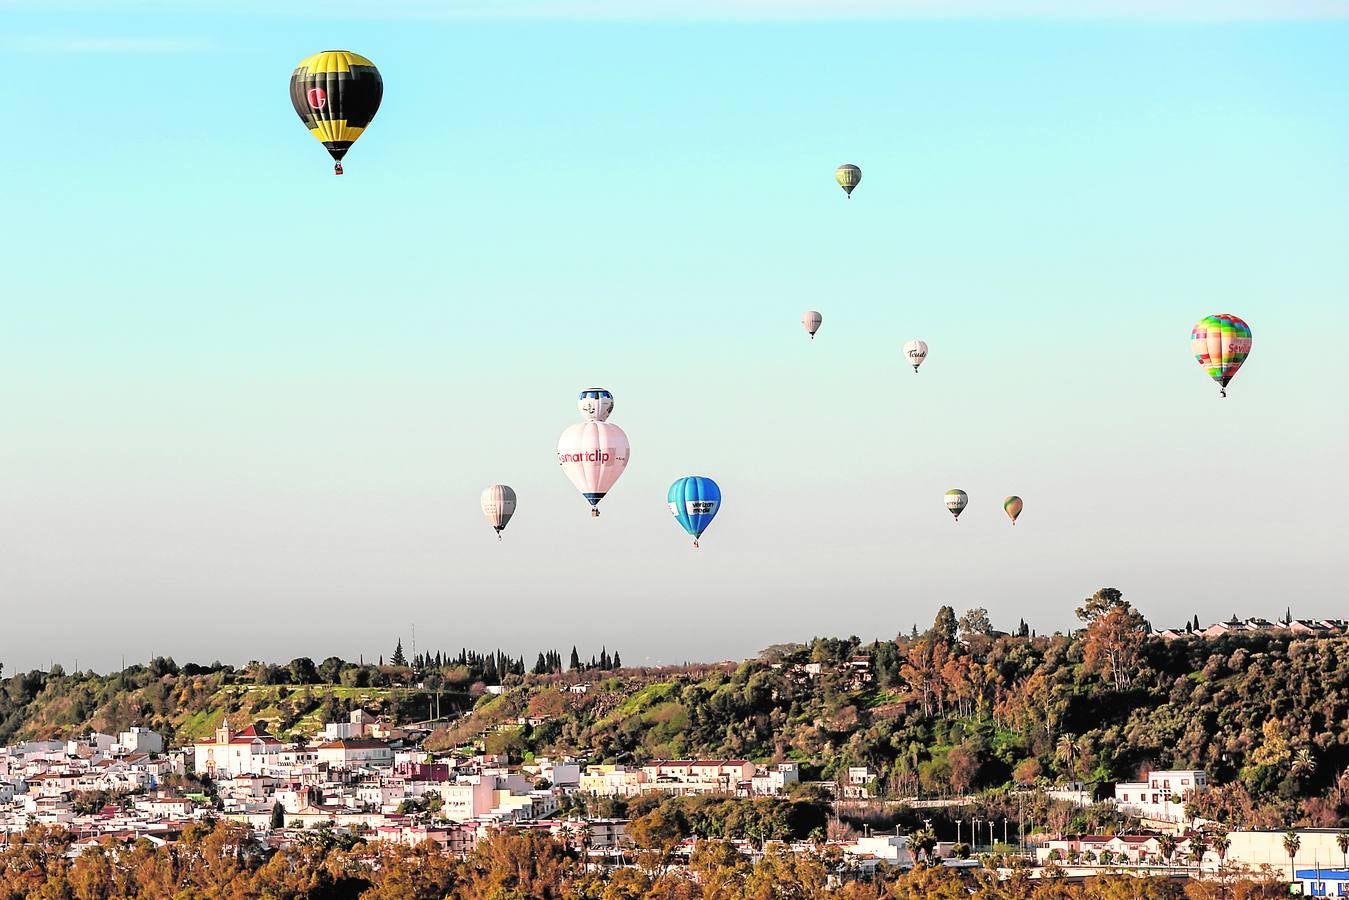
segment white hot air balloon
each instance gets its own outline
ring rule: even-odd
[[[597,505],[623,472],[629,460],[630,448],[626,434],[617,425],[604,421],[587,421],[569,426],[560,437],[557,451],[559,463],[567,476],[592,506],[592,516],[599,516]]]
[[[923,340],[911,340],[904,345],[903,351],[906,359],[916,372],[927,356],[928,352],[928,346]]]
[[[585,421],[606,421],[614,408],[613,394],[605,388],[589,388],[580,392],[578,399],[578,407]]]
[[[517,504],[517,496],[513,489],[505,485],[497,484],[488,487],[482,492],[480,500],[483,513],[489,523],[495,530],[500,541],[502,532],[514,514]]]
[[[809,310],[802,314],[802,323],[805,329],[812,339],[822,324],[822,316],[818,311]]]

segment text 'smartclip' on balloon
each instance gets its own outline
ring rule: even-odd
[[[602,388],[590,388],[579,392],[578,406],[584,421],[568,427],[560,437],[557,449],[558,462],[569,479],[591,506],[591,517],[599,516],[598,505],[626,468],[630,455],[630,448],[626,434],[616,424],[606,421],[614,406],[612,393]]]
[[[822,315],[817,311],[809,310],[802,314],[801,320],[804,328],[812,340],[822,324]]]

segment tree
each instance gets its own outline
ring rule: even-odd
[[[1230,848],[1230,839],[1226,833],[1219,833],[1213,838],[1212,845],[1215,852],[1219,858],[1219,870],[1220,874],[1225,862],[1225,858],[1226,854]]]
[[[1306,778],[1315,773],[1317,765],[1308,748],[1300,748],[1295,754],[1290,769],[1291,774],[1299,778]]]
[[[986,608],[978,607],[966,611],[960,618],[958,622],[958,627],[960,635],[964,640],[972,636],[981,635],[987,636],[992,634],[993,629]]]
[[[956,643],[959,628],[953,608],[943,605],[938,611],[932,628],[929,633],[934,640],[948,644]]]
[[[1113,588],[1102,588],[1076,610],[1078,618],[1087,624],[1083,653],[1084,663],[1088,671],[1107,673],[1116,691],[1122,691],[1131,684],[1139,655],[1139,648],[1147,632],[1147,621],[1123,598],[1121,592]]]
[[[284,827],[285,819],[285,809],[279,801],[274,803],[271,812],[270,826],[274,831]]]
[[[1297,881],[1294,867],[1296,855],[1300,849],[1301,842],[1300,837],[1296,832],[1291,829],[1285,833],[1283,840],[1283,846],[1290,860],[1290,882]]]
[[[576,646],[573,646],[568,667],[569,671],[577,671],[581,668],[581,664],[578,652]]]
[[[615,651],[612,656],[611,663],[611,668],[616,670],[621,668],[621,661],[619,652]]]
[[[1202,834],[1196,833],[1190,838],[1189,855],[1197,870],[1202,870],[1203,859],[1209,848]]]
[[[1336,835],[1336,843],[1342,854],[1342,861],[1344,869],[1349,869],[1349,831],[1340,830]]]
[[[1176,837],[1169,833],[1164,833],[1158,837],[1158,848],[1164,862],[1170,864],[1175,853],[1177,845]]]
[[[534,666],[532,670],[532,674],[537,675],[541,675],[546,674],[548,670],[548,666],[543,653],[540,652],[537,658]]]
[[[922,856],[925,861],[931,862],[933,854],[937,848],[938,843],[934,833],[929,830],[925,829],[916,832],[910,837],[909,844],[915,853]]]
[[[401,638],[399,638],[393,655],[390,660],[391,665],[400,667],[408,665],[403,649]]]

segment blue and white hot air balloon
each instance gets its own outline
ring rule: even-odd
[[[667,497],[669,507],[679,523],[694,539],[693,546],[697,549],[701,536],[717,514],[721,503],[721,493],[719,487],[712,479],[702,476],[690,475],[678,479],[671,485]]]

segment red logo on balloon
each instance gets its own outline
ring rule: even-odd
[[[307,94],[307,98],[311,109],[318,110],[322,110],[326,105],[327,100],[326,91],[322,88],[315,87],[310,89]]]

